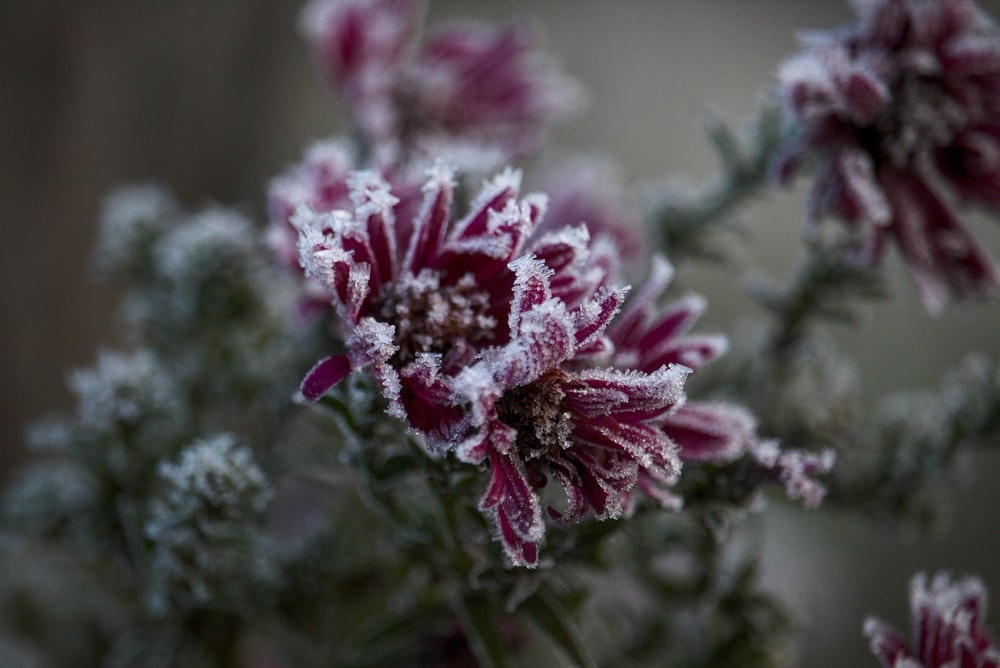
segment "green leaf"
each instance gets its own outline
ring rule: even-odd
[[[519,606],[518,613],[526,615],[536,629],[548,639],[559,651],[570,665],[580,668],[596,668],[597,666],[572,619],[555,594],[547,587],[543,586],[535,595],[530,597]]]

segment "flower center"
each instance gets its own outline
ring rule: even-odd
[[[928,158],[935,149],[949,144],[955,135],[969,123],[969,112],[935,80],[915,75],[904,77],[893,91],[894,102],[880,118],[876,120],[874,127],[880,140],[880,152],[897,168],[911,167]]]
[[[562,387],[567,378],[565,373],[553,369],[531,383],[507,390],[496,404],[499,420],[517,431],[516,447],[525,460],[537,459],[557,452],[567,447],[573,426],[571,414],[563,408],[564,393]]]
[[[382,297],[378,310],[378,318],[396,326],[396,340],[399,347],[397,355],[399,364],[405,364],[413,360],[417,353],[431,353],[446,354],[457,345],[477,343],[489,338],[496,325],[496,319],[488,313],[489,295],[478,288],[472,275],[466,275],[453,285],[440,286],[440,273],[426,269],[417,276],[404,277],[395,283],[392,290]]]

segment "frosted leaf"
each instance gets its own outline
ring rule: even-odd
[[[231,209],[215,208],[201,212],[190,217],[185,224],[174,228],[157,248],[158,263],[162,273],[180,284],[196,285],[206,277],[211,276],[222,261],[245,261],[254,256],[256,235],[252,231],[251,222],[242,214]]]
[[[66,462],[47,461],[34,464],[20,471],[3,496],[3,514],[8,525],[30,533],[45,534],[62,530],[81,534],[90,528],[87,524],[87,514],[97,505],[97,483],[86,471]]]

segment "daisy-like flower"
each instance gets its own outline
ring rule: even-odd
[[[802,52],[783,64],[778,77],[788,111],[802,131],[779,162],[780,177],[787,180],[807,155],[818,154],[823,158],[811,194],[810,219],[831,215],[844,221],[862,236],[862,257],[874,264],[881,259],[888,244],[894,243],[901,251],[925,307],[933,314],[941,310],[950,292],[956,298],[982,297],[993,293],[1000,275],[993,261],[963,226],[941,186],[947,185],[959,199],[1000,209],[1000,32],[970,0],[875,0],[859,4],[859,21],[835,31],[810,33]]]
[[[590,284],[583,298],[569,303],[554,295],[555,275],[550,258],[527,255],[513,264],[516,277],[508,322],[510,342],[484,351],[475,364],[460,373],[452,385],[456,393],[471,402],[471,424],[467,438],[455,448],[458,459],[475,464],[488,462],[492,477],[479,506],[492,520],[504,551],[514,565],[535,566],[545,530],[539,494],[551,475],[559,481],[568,500],[564,512],[548,507],[550,517],[568,523],[581,521],[591,510],[599,519],[620,517],[630,509],[633,487],[652,488],[648,481],[670,486],[681,472],[676,446],[660,428],[666,416],[684,402],[683,384],[690,370],[678,364],[665,365],[651,373],[597,366],[602,360],[607,364],[612,347],[604,332],[624,300],[625,290]],[[668,505],[680,505],[665,490],[655,496]]]
[[[870,641],[872,651],[885,668],[1000,668],[1000,649],[984,626],[987,609],[987,594],[979,578],[969,577],[953,582],[948,573],[939,573],[929,583],[925,574],[919,574],[911,580],[910,599],[913,634],[911,644],[891,626],[875,618],[869,618],[864,624],[864,632]]]
[[[519,199],[520,173],[509,169],[486,182],[463,219],[451,221],[452,200],[456,184],[451,170],[440,165],[430,170],[417,216],[410,224],[398,225],[394,213],[397,202],[385,180],[373,171],[356,172],[348,179],[352,209],[321,214],[301,205],[292,220],[300,232],[299,250],[304,272],[326,290],[344,329],[347,352],[320,361],[302,382],[301,390],[306,399],[314,400],[353,371],[370,367],[389,403],[389,411],[426,437],[430,446],[447,446],[462,411],[455,405],[446,380],[471,363],[481,348],[506,342],[509,337],[508,315],[516,277],[508,264],[526,250],[527,239],[544,213],[545,197],[535,194]],[[594,275],[578,276],[579,267],[567,265],[556,272],[561,294],[572,304],[582,281]],[[536,254],[556,254],[561,248],[542,237],[531,247]]]
[[[420,43],[414,39],[420,24],[421,4],[408,0],[317,0],[306,7],[301,25],[316,53],[318,64],[333,88],[342,94],[362,134],[373,144],[380,159],[398,160],[414,151],[421,154],[433,149],[438,155],[449,146],[475,144],[500,159],[528,151],[539,141],[541,128],[576,107],[580,97],[576,86],[563,76],[541,50],[538,31],[522,23],[497,28],[469,22],[443,26]]]

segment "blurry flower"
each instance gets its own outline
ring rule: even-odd
[[[919,2],[908,0],[878,0],[859,4],[860,21],[835,31],[811,33],[802,52],[782,65],[779,76],[788,111],[801,128],[801,136],[788,147],[778,168],[785,180],[800,167],[803,158],[817,152],[823,157],[810,202],[810,219],[833,214],[862,235],[862,255],[871,263],[879,262],[888,243],[894,242],[902,253],[925,307],[933,314],[941,310],[949,291],[958,298],[989,296],[998,283],[998,268],[964,228],[938,186],[948,184],[960,199],[1000,209],[1000,33],[970,0]]]
[[[939,573],[929,582],[924,574],[917,574],[911,582],[910,599],[913,632],[912,645],[892,627],[875,618],[869,618],[864,624],[864,632],[870,641],[872,651],[885,668],[1000,668],[1000,650],[983,625],[986,614],[987,594],[979,578],[968,577],[953,583],[948,573]]]
[[[306,7],[301,24],[326,78],[344,96],[363,136],[375,145],[377,158],[391,160],[452,144],[470,144],[497,151],[497,160],[530,150],[537,143],[542,127],[578,105],[577,87],[560,74],[540,48],[537,31],[522,23],[496,28],[470,23],[448,25],[429,35],[423,43],[415,43],[421,12],[419,3],[402,0],[317,0]]]
[[[592,237],[606,235],[613,240],[623,260],[646,260],[651,246],[648,229],[644,225],[638,210],[627,198],[620,169],[612,161],[586,157],[578,157],[558,162],[546,168],[538,180],[540,190],[549,196],[549,205],[542,226],[543,231],[582,224],[586,225]]]
[[[182,452],[175,463],[164,462],[160,467],[160,476],[168,486],[163,497],[154,502],[145,530],[153,546],[153,581],[150,602],[155,610],[162,611],[171,604],[185,606],[217,605],[222,597],[250,597],[255,582],[273,577],[272,568],[260,551],[264,514],[273,493],[270,483],[255,461],[250,449],[237,446],[234,436],[221,434],[194,443]]]

